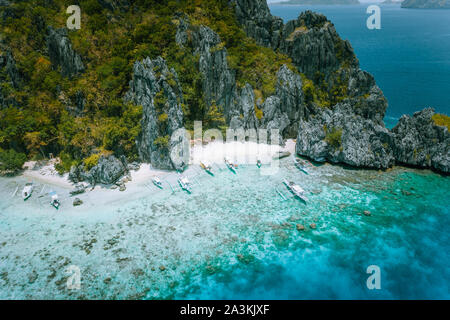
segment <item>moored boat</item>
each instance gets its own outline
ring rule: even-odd
[[[224,158],[224,161],[227,167],[234,173],[236,173],[236,171],[237,165],[232,163],[228,158]]]
[[[294,161],[295,166],[300,170],[307,174],[309,174],[308,170],[307,169],[307,164],[306,162],[301,160],[302,159],[295,158]]]
[[[191,184],[187,177],[186,177],[183,176],[178,179],[178,182],[181,188],[189,193],[191,193]]]
[[[24,201],[30,198],[32,194],[34,187],[32,183],[27,183],[24,188],[22,192],[22,197]]]
[[[283,182],[290,191],[297,197],[307,203],[308,199],[305,194],[306,193],[304,189],[297,185],[293,182],[290,182],[286,180],[283,181]]]
[[[205,161],[201,161],[203,162],[200,162],[200,167],[205,170],[208,174],[213,175],[214,175],[213,171],[212,170],[212,166],[208,163],[210,162]]]
[[[153,177],[152,180],[153,184],[158,187],[158,188],[163,189],[162,182],[159,177]]]
[[[59,209],[59,208],[61,204],[59,200],[58,194],[55,192],[53,191],[48,194],[51,196],[51,200],[50,205],[52,205],[55,209]]]

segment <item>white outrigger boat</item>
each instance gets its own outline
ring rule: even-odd
[[[32,183],[27,183],[24,188],[22,192],[22,197],[24,201],[30,198],[32,194],[34,187]]]
[[[189,193],[191,193],[191,184],[187,177],[186,177],[183,176],[178,179],[178,182],[181,188]]]
[[[152,181],[155,186],[161,189],[163,189],[162,182],[159,177],[156,177],[156,176],[152,178]]]
[[[212,170],[212,166],[207,161],[203,161],[201,162],[200,163],[200,167],[203,169],[209,174],[213,176],[214,176],[214,174]]]
[[[59,200],[58,196],[56,192],[53,191],[48,194],[51,196],[51,200],[50,205],[52,205],[55,209],[59,209],[59,208],[61,204]]]
[[[295,166],[300,170],[307,174],[309,174],[309,173],[306,167],[306,163],[303,161],[297,158],[295,158],[294,161]]]
[[[283,181],[283,182],[290,191],[296,196],[305,202],[309,201],[305,194],[306,192],[301,187],[297,185],[293,182],[290,182],[286,180]]]
[[[224,161],[227,167],[234,173],[236,173],[236,171],[237,165],[232,163],[228,158],[224,158]]]

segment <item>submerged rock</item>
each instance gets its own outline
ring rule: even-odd
[[[428,108],[415,113],[412,117],[405,115],[400,119],[398,123],[392,130],[394,137],[393,149],[396,160],[400,163],[425,168],[431,168],[446,173],[450,173],[450,134],[447,127],[437,125],[433,119],[435,113],[432,108]]]
[[[83,201],[81,199],[77,198],[75,198],[73,202],[73,206],[79,206],[83,204]]]

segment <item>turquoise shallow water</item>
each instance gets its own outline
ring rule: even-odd
[[[314,168],[308,176],[289,166],[290,160],[282,160],[280,172],[273,176],[261,176],[256,166],[240,167],[236,176],[226,170],[218,172],[214,178],[204,173],[197,176],[198,183],[190,195],[143,187],[139,194],[131,194],[129,199],[120,198],[108,205],[81,208],[75,210],[64,208],[58,213],[37,204],[36,200],[26,203],[8,197],[13,181],[0,179],[0,249],[0,298],[105,298],[246,299],[340,299],[397,298],[449,299],[449,267],[449,179],[428,171],[398,168],[385,172],[346,169],[341,167],[326,165]],[[309,193],[310,202],[306,205],[295,199],[283,201],[275,190],[287,191],[280,184],[284,177],[297,182]],[[82,273],[82,290],[70,292],[65,285],[67,275],[64,269],[70,265],[80,266]],[[366,267],[377,264],[381,269],[381,290],[368,290],[366,286]],[[297,231],[296,224],[306,225],[306,231]],[[361,214],[366,210],[371,211],[371,217]],[[314,231],[310,227],[311,222],[318,226]]]

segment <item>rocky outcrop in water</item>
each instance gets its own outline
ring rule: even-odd
[[[63,76],[71,78],[83,72],[84,72],[85,68],[81,58],[73,49],[70,39],[68,37],[67,28],[56,29],[56,30],[51,27],[48,27],[46,40],[48,49],[48,53],[50,57],[51,62],[54,69],[60,69],[60,71]]]
[[[450,0],[404,0],[401,5],[402,8],[406,8],[425,9],[450,9]]]
[[[236,17],[248,34],[261,44],[287,54],[292,60],[299,72],[303,73],[316,88],[320,87],[326,94],[331,95],[326,99],[334,103],[327,107],[320,106],[308,100],[303,91],[302,78],[284,66],[278,73],[278,80],[276,94],[265,101],[263,106],[264,116],[262,120],[263,125],[269,128],[279,128],[285,137],[298,136],[297,153],[311,158],[345,163],[356,166],[379,168],[386,168],[394,163],[390,141],[391,137],[383,122],[387,102],[372,76],[359,68],[359,63],[349,42],[341,39],[332,24],[325,16],[309,11],[301,13],[297,19],[284,24],[276,17],[271,16],[265,0],[233,0],[229,2],[235,6]],[[331,140],[335,135],[338,141]]]
[[[437,125],[433,119],[435,113],[433,109],[429,108],[415,113],[412,117],[407,115],[402,116],[398,123],[392,130],[394,137],[394,141],[393,148],[395,157],[399,163],[426,168],[431,168],[446,173],[450,173],[450,134],[447,127]]]
[[[130,101],[143,107],[142,131],[137,140],[137,146],[141,160],[152,164],[155,168],[164,169],[173,169],[182,170],[187,163],[174,163],[170,156],[171,152],[183,142],[179,140],[172,140],[171,137],[176,130],[183,128],[183,114],[181,106],[183,102],[183,98],[181,89],[176,71],[168,68],[164,59],[160,57],[153,60],[147,58],[134,64],[133,73],[133,78],[130,82],[130,88],[125,97],[125,101]]]
[[[335,163],[343,163],[358,167],[363,167],[380,169],[384,169],[393,165],[395,161],[391,147],[392,139],[391,133],[382,125],[377,124],[372,121],[356,115],[352,111],[352,106],[345,103],[336,105],[333,110],[325,109],[321,112],[308,120],[301,120],[296,145],[296,152],[317,161],[323,161],[328,160]]]
[[[77,167],[72,167],[69,174],[69,180],[74,183],[78,183],[84,181],[88,181],[91,185],[102,184],[108,185],[116,183],[123,176],[128,172],[126,158],[123,156],[119,159],[112,155],[108,156],[101,155],[99,159],[98,163],[88,171],[85,168],[83,164]]]

